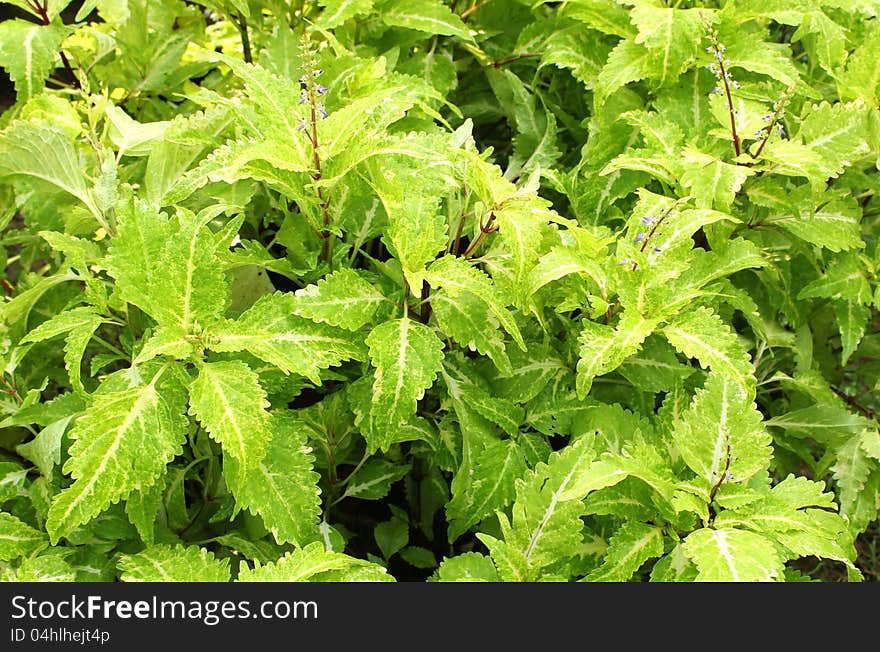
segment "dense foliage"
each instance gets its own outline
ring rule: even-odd
[[[876,526],[880,504],[880,275],[880,3],[876,0],[467,0],[89,0],[15,0],[16,18],[0,23],[0,64],[15,84],[15,103],[0,116],[0,218],[5,300],[0,307],[0,572],[6,580],[147,581],[248,580],[735,581],[866,578],[857,541]]]

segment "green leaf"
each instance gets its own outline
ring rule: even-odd
[[[287,552],[277,561],[266,564],[255,561],[253,570],[243,566],[239,572],[237,582],[320,582],[395,581],[381,566],[340,553],[324,549],[322,543],[316,542],[291,552]]]
[[[137,554],[120,555],[118,566],[121,572],[120,580],[124,582],[228,582],[230,578],[229,559],[216,559],[213,553],[196,545],[188,546],[174,545],[154,545]]]
[[[580,518],[585,508],[578,498],[567,499],[563,496],[596,457],[588,437],[583,437],[552,455],[547,463],[539,463],[527,477],[517,483],[516,498],[512,510],[512,522],[499,512],[503,541],[482,532],[477,535],[487,546],[503,581],[532,581],[541,569],[569,557],[577,550],[582,538],[582,523]]]
[[[583,400],[589,392],[595,377],[605,374],[619,367],[624,360],[637,352],[642,342],[652,331],[659,321],[646,319],[634,310],[625,310],[616,328],[585,320],[579,339],[579,360],[577,364],[577,380],[576,388],[579,399]]]
[[[304,545],[319,538],[320,503],[319,474],[313,470],[314,456],[308,444],[307,431],[299,421],[273,413],[270,421],[271,435],[265,454],[256,466],[248,470],[242,467],[236,457],[231,456],[223,462],[230,470],[226,477],[239,505],[260,515],[264,523],[279,544],[289,543]]]
[[[392,485],[407,475],[411,468],[411,464],[401,464],[378,458],[373,458],[368,461],[347,481],[345,491],[341,498],[351,497],[368,500],[378,500],[385,497],[390,490]]]
[[[190,413],[199,420],[214,440],[221,444],[224,454],[234,458],[242,475],[238,480],[242,480],[259,469],[266,452],[267,445],[272,436],[266,396],[257,376],[243,361],[223,361],[203,363],[196,379],[190,387]]]
[[[541,58],[541,66],[554,65],[559,68],[570,69],[573,77],[583,83],[588,90],[593,88],[611,49],[591,32],[583,29],[581,25],[555,29],[548,34],[543,46]]]
[[[409,540],[409,527],[407,522],[394,516],[392,519],[377,524],[374,529],[374,537],[377,544],[385,559],[389,559],[406,546]]]
[[[822,277],[804,286],[797,294],[797,299],[818,298],[828,298],[840,300],[852,300],[862,304],[869,304],[871,300],[871,289],[865,274],[863,265],[857,253],[847,252],[834,257],[834,264],[829,266]]]
[[[163,508],[164,493],[167,483],[167,473],[148,487],[135,490],[126,498],[125,510],[127,518],[135,527],[144,543],[149,546],[155,544],[157,525],[160,521],[160,515]]]
[[[430,581],[445,582],[499,582],[498,573],[490,558],[480,553],[467,552],[456,556],[444,559],[432,577]]]
[[[472,42],[473,38],[461,19],[439,0],[381,0],[377,10],[384,24],[416,30],[430,34],[456,36],[466,41]]]
[[[852,355],[857,349],[865,333],[871,317],[871,311],[869,307],[853,300],[834,301],[834,309],[835,317],[841,337],[841,364],[845,365]]]
[[[757,473],[768,467],[772,457],[771,437],[762,424],[762,416],[750,399],[743,386],[719,372],[713,372],[709,376],[703,388],[697,391],[689,409],[674,426],[673,439],[683,460],[710,488],[725,483],[746,482]]]
[[[55,497],[49,510],[46,526],[53,543],[69,533],[77,526],[86,523],[112,504],[124,498],[133,490],[148,486],[164,472],[165,467],[180,451],[185,440],[186,424],[182,394],[172,386],[166,386],[160,391],[157,385],[165,366],[147,384],[130,388],[95,395],[87,411],[76,420],[69,434],[73,443],[63,468],[75,481]]]
[[[753,396],[755,383],[753,367],[747,353],[729,327],[715,314],[707,308],[701,307],[676,317],[667,326],[663,327],[663,333],[674,347],[689,357],[697,359],[704,368],[709,367],[716,371],[729,377],[745,390],[748,396]]]
[[[326,28],[330,28],[340,25],[350,18],[371,12],[373,5],[373,0],[319,0],[319,4],[323,9],[318,20],[318,24]]]
[[[809,556],[831,559],[842,562],[855,571],[853,563],[856,553],[852,539],[847,532],[847,522],[839,515],[823,508],[812,507],[804,498],[802,485],[796,493],[789,486],[778,492],[771,490],[770,495],[733,510],[726,510],[719,515],[715,524],[720,527],[747,528],[778,542],[790,557]],[[793,498],[798,501],[794,504],[787,502]],[[781,484],[792,484],[789,480]],[[822,483],[815,483],[821,488]]]
[[[719,211],[697,208],[699,209],[672,210],[662,224],[658,225],[651,239],[651,244],[663,250],[688,242],[693,234],[703,227],[722,221],[738,221],[735,217]]]
[[[801,41],[810,52],[815,52],[815,57],[822,68],[833,75],[844,64],[847,57],[847,39],[845,29],[821,11],[812,11],[804,15],[800,25],[791,38],[792,42]]]
[[[635,30],[631,24],[628,10],[623,7],[615,0],[571,0],[559,8],[560,15],[582,22],[592,29],[604,34],[615,35],[624,38],[635,35]]]
[[[18,102],[22,104],[43,91],[45,81],[55,68],[55,57],[67,32],[63,26],[55,22],[48,25],[39,25],[25,20],[7,20],[0,24],[0,67],[4,68],[9,76],[15,84]]]
[[[105,110],[110,125],[109,137],[117,149],[120,155],[137,156],[146,156],[150,154],[156,141],[161,140],[170,125],[170,121],[161,121],[141,123],[133,119],[124,111],[116,105],[108,104]]]
[[[17,121],[0,131],[0,176],[9,175],[36,179],[49,184],[71,195],[83,203],[102,226],[106,226],[103,216],[96,203],[82,169],[74,144],[65,132],[55,126]]]
[[[872,444],[876,447],[876,442],[879,438],[876,430],[867,428],[857,435],[848,437],[836,450],[835,461],[831,468],[838,489],[841,512],[848,516],[852,516],[859,501],[863,496],[870,476],[877,466],[877,457],[870,454],[870,448]]]
[[[179,326],[188,333],[196,324],[204,326],[218,320],[223,313],[228,300],[229,280],[224,274],[219,260],[214,250],[214,240],[204,225],[210,214],[195,216],[182,210],[177,214],[181,223],[179,231],[171,235],[163,247],[157,261],[158,268],[150,275],[151,294],[155,297],[151,307],[153,316],[160,325]]]
[[[811,188],[817,193],[824,191],[827,180],[839,176],[843,171],[843,167],[835,160],[826,159],[818,152],[795,140],[780,140],[770,139],[761,156],[773,164],[770,168],[774,174],[795,177],[803,177],[809,180]]]
[[[871,425],[870,421],[864,417],[849,412],[842,404],[822,404],[780,413],[766,420],[766,425],[782,428],[797,433],[805,434],[821,442],[827,442],[839,435],[850,435],[854,432],[860,432]]]
[[[434,381],[442,366],[443,354],[443,342],[426,326],[405,317],[383,323],[372,330],[366,341],[371,361],[376,370],[372,393],[372,416],[375,421],[391,427],[404,423],[416,413],[417,403]],[[383,441],[379,447],[385,450],[390,443]]]
[[[347,331],[329,325],[319,324],[293,314],[298,311],[299,299],[294,294],[277,292],[262,297],[235,321],[227,320],[208,329],[206,335],[209,348],[218,352],[232,352],[246,350],[266,362],[275,366],[285,373],[295,373],[305,376],[315,384],[321,385],[321,371],[349,359],[363,359],[364,353],[359,337]]]
[[[111,276],[116,280],[116,291],[123,300],[136,306],[148,314],[156,314],[163,299],[150,274],[145,274],[143,270],[158,270],[160,256],[164,244],[171,234],[171,223],[168,218],[146,202],[130,196],[116,205],[117,234],[112,240],[105,263]]]
[[[692,149],[686,149],[684,153],[684,170],[680,180],[682,185],[694,196],[697,207],[709,209],[714,208],[723,211],[729,210],[737,193],[746,181],[755,172],[750,168],[726,163],[714,157]]]
[[[267,140],[251,148],[254,156],[259,156],[259,149],[268,147],[284,153],[275,159],[283,163],[280,169],[291,170],[310,170],[312,163],[311,148],[305,135],[298,129],[299,117],[305,115],[304,110],[299,104],[299,85],[292,80],[274,75],[258,65],[249,64],[239,59],[219,53],[205,53],[229,66],[235,75],[245,82],[248,96],[251,100],[258,119],[254,124],[258,129],[262,137],[260,141]]]
[[[870,132],[868,125],[868,115],[870,108],[863,102],[858,100],[850,103],[839,103],[831,104],[824,102],[813,110],[804,120],[798,133],[798,137],[809,150],[816,153],[840,170],[869,155],[872,149],[867,139]]]
[[[437,567],[437,562],[433,552],[423,547],[417,546],[408,546],[400,550],[400,556],[409,564],[417,568],[426,569],[432,569]]]
[[[184,360],[196,354],[193,343],[187,339],[187,333],[180,326],[159,326],[144,343],[134,360],[133,364],[141,364],[163,354],[171,358]]]
[[[48,537],[42,532],[31,527],[13,515],[5,512],[0,512],[0,560],[5,561],[13,560],[23,556],[29,556],[42,550],[49,546]]]
[[[653,393],[670,391],[686,378],[696,372],[693,367],[682,364],[678,359],[673,348],[659,335],[648,336],[643,343],[639,352],[625,359],[618,368],[619,373],[637,388]]]
[[[343,269],[325,277],[316,283],[296,291],[292,309],[295,314],[317,321],[325,322],[331,325],[355,331],[372,321],[378,307],[386,300],[383,294],[373,285],[366,280],[363,275],[352,269]]]
[[[868,105],[877,106],[880,95],[880,28],[875,24],[867,33],[847,59],[845,71],[840,72],[837,86],[842,100],[849,100],[859,98],[863,99]]]
[[[22,339],[20,343],[40,342],[71,331],[81,327],[92,327],[92,330],[105,321],[90,307],[83,306],[60,312],[33,329]]]
[[[200,111],[186,115],[178,115],[172,120],[165,131],[162,139],[153,143],[144,174],[144,182],[147,200],[156,205],[170,205],[172,196],[180,195],[184,198],[196,190],[192,181],[183,175],[199,158],[205,149],[219,146],[218,137],[228,126],[235,115],[228,106],[220,104],[207,107],[204,111]]]
[[[731,62],[727,69],[741,68],[748,71],[767,76],[778,81],[785,87],[798,87],[802,85],[799,71],[792,61],[790,45],[781,43],[771,43],[757,38],[754,32],[743,30],[741,34],[725,43],[727,50],[725,55]]]
[[[52,471],[54,467],[61,464],[62,439],[70,422],[75,415],[71,414],[49,424],[38,433],[31,441],[17,446],[15,450],[22,456],[35,464],[44,477],[51,477]]]
[[[594,89],[596,106],[601,106],[616,91],[629,83],[641,80],[652,74],[655,60],[654,56],[648,48],[628,38],[620,41],[610,54],[605,65],[599,74]]]
[[[560,496],[561,500],[581,500],[592,492],[615,485],[625,479],[629,472],[621,465],[617,459],[610,458],[591,462],[588,467],[570,482]]]
[[[752,582],[777,580],[782,572],[783,566],[773,543],[763,536],[740,529],[728,528],[709,529],[705,528],[694,531],[685,538],[684,545],[685,554],[696,564],[698,570],[697,581],[716,582]]]
[[[81,378],[81,363],[87,347],[95,331],[102,322],[94,321],[92,322],[77,326],[70,331],[67,336],[64,349],[65,353],[64,357],[65,365],[69,375],[72,388],[80,393],[85,391]]]
[[[65,550],[50,549],[35,557],[29,557],[22,561],[13,575],[4,577],[9,577],[9,581],[20,582],[77,582],[77,572],[65,559],[69,553]]]
[[[479,521],[499,510],[506,508],[513,500],[515,493],[515,482],[525,474],[527,468],[523,454],[516,441],[510,439],[503,441],[492,441],[481,451],[477,452],[469,465],[458,472],[452,484],[453,493],[452,500],[445,506],[449,525],[448,540],[453,541]],[[463,473],[469,477],[458,478]]]
[[[462,294],[475,296],[482,303],[494,319],[511,335],[522,350],[526,349],[524,341],[513,317],[507,310],[504,296],[492,282],[487,275],[461,258],[447,255],[433,263],[425,274],[425,279],[433,288],[442,288],[446,295],[453,298]]]
[[[636,572],[647,560],[662,556],[664,551],[663,533],[661,528],[637,522],[627,522],[620,527],[611,538],[602,566],[589,573],[582,581],[595,582],[628,582]]]
[[[539,263],[529,273],[527,277],[525,293],[528,296],[532,295],[547,284],[565,277],[571,274],[582,274],[592,279],[600,288],[604,288],[607,283],[606,275],[598,263],[576,248],[565,246],[556,246],[539,259]]]
[[[506,351],[504,335],[497,320],[492,313],[491,306],[473,292],[439,289],[431,293],[430,300],[433,314],[441,331],[460,345],[488,356],[502,373],[512,373],[512,367]]]
[[[399,200],[388,196],[381,196],[389,217],[389,226],[386,233],[394,254],[401,264],[403,271],[411,290],[417,292],[421,289],[425,267],[434,260],[437,254],[445,248],[447,242],[446,221],[440,213],[436,200],[415,194]]]
[[[849,201],[841,200],[832,200],[815,207],[809,206],[799,214],[790,213],[771,216],[770,221],[803,240],[834,252],[863,248],[864,244],[861,235],[860,219],[861,211],[857,205]]]
[[[676,82],[680,74],[690,66],[695,59],[707,28],[706,21],[712,15],[704,10],[657,7],[639,3],[631,10],[630,19],[639,31],[634,40],[635,44],[643,44],[651,54],[653,64],[659,69],[653,76],[663,85]]]

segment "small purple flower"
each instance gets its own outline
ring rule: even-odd
[[[323,72],[323,70],[321,69],[316,69],[313,73],[313,77],[316,78],[320,76]]]
[[[721,93],[721,89],[719,86],[715,86],[710,93],[710,95],[716,95]]]
[[[323,104],[317,104],[317,109],[323,119],[328,117],[328,113],[327,113]]]
[[[773,113],[768,113],[770,114],[766,114],[761,117],[761,120],[765,122],[770,122],[773,117]]]
[[[652,224],[653,223],[655,218],[652,216],[645,216],[640,219],[642,224],[647,226]]]
[[[306,103],[308,99],[306,91],[301,91],[299,104],[301,105]]]
[[[647,233],[643,232],[640,232],[636,235],[635,240],[636,243],[642,242],[645,238]]]
[[[652,250],[656,253],[659,253],[663,251],[662,248],[656,246],[652,246]]]
[[[297,128],[298,131],[302,131],[306,129],[306,122],[305,118],[301,118],[300,122]]]
[[[781,123],[780,123],[776,125],[780,136],[785,138],[786,134],[785,129]]]
[[[628,258],[624,258],[619,264],[618,262],[618,266],[624,266],[630,263],[630,259]]]
[[[326,94],[329,90],[327,87],[320,84],[316,86],[316,93],[320,95]]]

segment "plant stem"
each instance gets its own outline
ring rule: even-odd
[[[312,66],[306,66],[306,84],[309,106],[310,131],[309,136],[313,151],[313,162],[315,170],[311,175],[316,184],[322,179],[322,161],[319,153],[318,120],[318,115],[316,91],[313,76],[314,71]],[[322,240],[322,258],[328,265],[332,272],[332,255],[329,207],[329,196],[325,196],[324,189],[317,185],[316,190],[321,212],[323,229],[320,233]]]
[[[243,55],[244,62],[253,63],[252,54],[247,21],[243,15],[237,15],[234,21],[239,31],[242,45]]]
[[[726,453],[725,468],[719,475],[718,480],[712,488],[710,492],[708,503],[709,503],[710,523],[714,521],[716,514],[715,510],[712,504],[723,483],[730,477],[729,472],[731,461],[731,454],[730,445],[728,441]]]
[[[431,314],[431,305],[428,300],[430,296],[430,286],[427,281],[423,281],[421,292],[420,302],[421,306],[419,316],[419,321],[425,325],[429,322]]]
[[[730,120],[731,128],[731,133],[733,141],[735,153],[737,157],[741,154],[741,145],[739,137],[737,133],[736,124],[735,113],[726,70],[723,61],[723,57],[716,47],[716,58],[719,63],[719,68],[721,72],[721,77],[724,85]]]
[[[48,1],[41,3],[37,0],[27,0],[28,5],[39,17],[45,26],[51,24],[51,20],[48,15]],[[59,55],[67,73],[71,79],[72,85],[77,89],[81,88],[80,82],[63,50],[59,50]]]
[[[495,220],[495,216],[494,212],[490,212],[488,220],[484,223],[481,219],[480,228],[480,233],[468,247],[462,255],[463,258],[467,259],[471,257],[473,253],[482,243],[487,235],[496,232],[498,228],[493,226]]]
[[[498,69],[504,66],[519,62],[520,61],[528,59],[543,56],[539,53],[527,53],[506,59],[492,62],[491,64],[494,68]]]

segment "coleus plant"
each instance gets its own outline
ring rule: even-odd
[[[2,371],[0,567],[7,580],[241,581],[426,579],[433,581],[741,581],[809,579],[803,560],[821,559],[862,580],[855,541],[877,522],[880,506],[878,214],[880,43],[876,0],[679,2],[610,0],[443,2],[436,0],[101,1],[20,0],[21,17],[0,24],[0,61],[15,85],[15,104],[0,117],[0,169],[6,300],[0,308]]]

